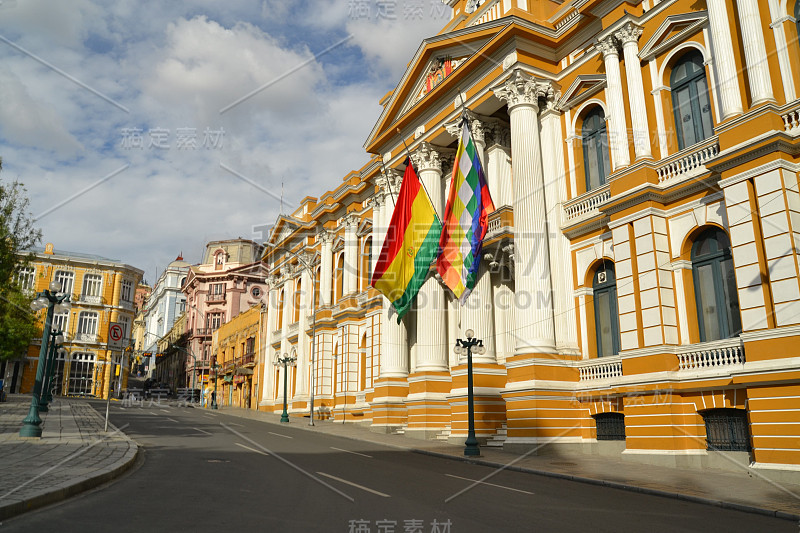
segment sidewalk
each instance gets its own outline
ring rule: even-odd
[[[294,428],[359,440],[404,449],[409,451],[495,467],[639,492],[800,521],[800,485],[774,481],[770,471],[742,468],[741,473],[707,469],[702,470],[673,468],[645,465],[620,458],[594,455],[570,455],[566,456],[525,454],[521,455],[503,451],[502,448],[481,447],[481,458],[464,458],[462,445],[452,445],[444,441],[412,439],[401,435],[376,433],[356,424],[327,421],[315,421],[315,426],[309,426],[308,418],[292,418],[289,424]],[[280,415],[230,407],[221,407],[219,412],[279,425]]]
[[[41,439],[23,439],[18,436],[23,420],[27,415],[31,399],[30,395],[9,395],[7,402],[0,403],[0,464],[2,468],[0,475],[0,520],[61,500],[104,483],[121,474],[133,465],[138,452],[137,444],[110,424],[108,433],[104,433],[104,418],[85,401],[56,398],[50,406],[49,412],[40,414],[43,431]]]

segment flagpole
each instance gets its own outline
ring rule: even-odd
[[[396,201],[394,193],[391,185],[391,181],[389,178],[385,164],[385,163],[381,157],[382,169],[383,167],[383,172],[387,179],[387,187],[390,193],[393,203],[393,205],[396,209]]]
[[[469,128],[469,121],[470,123],[467,113],[467,109],[465,105],[465,93],[461,92],[460,88],[456,88],[459,94],[459,98],[461,99],[462,114],[462,119],[467,121],[467,124]]]
[[[401,132],[399,128],[396,129],[397,133],[399,134],[408,155],[407,155],[409,163],[417,176],[420,177],[415,166],[414,166],[410,151]],[[438,220],[440,225],[442,225],[442,220],[439,215],[437,210],[425,185],[424,181],[420,178],[419,180],[433,208],[435,216]]]

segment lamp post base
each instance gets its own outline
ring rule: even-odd
[[[41,425],[42,421],[37,412],[38,405],[38,401],[36,401],[36,406],[31,406],[28,416],[23,421],[23,425],[19,432],[19,437],[26,438],[41,438],[42,434],[42,430]]]
[[[280,421],[282,423],[288,423],[289,421],[289,417],[287,413],[285,412],[283,413],[282,413]]]
[[[476,457],[481,455],[479,445],[477,439],[471,442],[469,438],[465,443],[464,455],[469,456]]]

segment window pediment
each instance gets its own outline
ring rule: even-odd
[[[699,11],[690,13],[668,16],[662,23],[656,31],[642,48],[638,56],[643,60],[649,60],[680,43],[687,37],[706,25],[708,21],[707,11]]]
[[[558,107],[565,109],[572,109],[599,92],[605,88],[607,84],[605,75],[579,75],[562,96],[558,103]]]

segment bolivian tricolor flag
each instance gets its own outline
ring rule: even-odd
[[[407,165],[395,208],[387,232],[386,237],[371,280],[371,285],[387,297],[397,312],[399,322],[412,304],[430,269],[430,265],[437,255],[440,235],[442,226],[429,198],[421,184],[411,162],[407,160]]]

